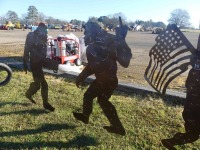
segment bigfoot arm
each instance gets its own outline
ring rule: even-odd
[[[93,74],[94,74],[94,73],[90,67],[88,64],[78,76],[76,80],[76,85],[79,89],[79,86],[83,84],[85,79],[89,76]]]
[[[23,62],[23,67],[25,72],[27,73],[28,68],[29,56],[30,51],[32,43],[31,38],[30,32],[27,36],[24,49]]]

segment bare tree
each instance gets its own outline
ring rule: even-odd
[[[22,14],[20,20],[21,24],[29,24],[29,20],[27,16],[29,15],[27,13],[23,13],[25,14]]]
[[[45,15],[43,14],[45,13],[39,12],[38,15],[38,21],[40,22],[44,22],[48,17]]]
[[[119,15],[124,23],[127,19],[127,17],[125,16],[126,15],[121,12],[120,12],[118,13],[113,14],[113,17],[111,18],[117,18],[118,19],[119,17]]]
[[[49,16],[45,21],[50,25],[55,23],[55,19],[53,17]]]
[[[112,14],[105,16],[100,16],[98,19],[98,21],[102,23],[105,29],[106,29],[112,30],[119,25],[119,16],[121,17],[123,22],[125,22],[126,18],[126,16],[122,13],[121,12],[119,13]]]
[[[84,22],[80,20],[74,19],[73,19],[69,22],[72,24],[82,26],[80,25],[84,24]]]
[[[6,13],[6,17],[7,21],[11,21],[11,22],[15,23],[20,20],[19,19],[19,18],[16,12],[10,10]]]
[[[172,11],[171,14],[170,19],[169,17],[168,22],[171,24],[175,24],[180,28],[189,27],[190,25],[190,21],[189,23],[190,17],[190,16],[188,12],[186,11],[188,10],[180,9],[176,9]]]
[[[5,15],[1,15],[3,16],[0,16],[0,24],[2,24],[6,23],[6,19]]]
[[[38,11],[36,7],[34,6],[29,6],[28,11],[28,19],[31,19],[32,23],[33,24],[36,20],[37,22],[38,15]]]
[[[98,22],[98,18],[93,16],[91,17],[89,17],[88,21],[94,22]]]

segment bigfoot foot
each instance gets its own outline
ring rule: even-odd
[[[53,107],[48,103],[43,103],[43,107],[48,110],[50,111],[54,111],[56,109]]]
[[[89,120],[89,117],[81,113],[79,113],[73,112],[73,116],[78,120],[82,121],[83,123],[88,124]]]
[[[32,96],[31,96],[26,93],[25,94],[26,98],[30,100],[32,103],[36,104],[36,103],[32,98]]]
[[[164,147],[168,148],[170,150],[176,150],[176,149],[173,144],[171,144],[169,139],[165,139],[161,140],[161,141]]]
[[[124,136],[126,133],[123,127],[119,127],[109,126],[104,126],[103,128],[107,130],[108,132],[117,134],[122,135]]]

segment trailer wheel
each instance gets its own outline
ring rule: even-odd
[[[12,76],[12,72],[11,68],[7,65],[3,63],[0,63],[0,86],[3,86],[7,84],[10,80]]]
[[[71,65],[71,62],[69,61],[65,61],[64,64],[69,65]]]
[[[83,65],[82,64],[81,58],[80,60],[79,58],[75,60],[76,67],[77,66]]]
[[[58,73],[58,70],[53,70],[54,73]]]

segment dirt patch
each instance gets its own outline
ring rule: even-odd
[[[133,57],[131,60],[130,66],[128,68],[124,68],[119,65],[118,68],[118,75],[119,81],[127,83],[132,83],[141,84],[146,86],[150,86],[149,85],[144,78],[144,72],[149,62],[149,51],[154,44],[155,44],[155,39],[157,35],[158,34],[152,34],[149,32],[128,32],[126,39],[127,42],[129,46],[132,50]],[[0,56],[22,56],[23,54],[23,50],[26,37],[26,36],[30,30],[24,30],[26,31],[20,30],[0,30]],[[169,86],[170,89],[173,89],[181,91],[185,91],[185,80],[187,76],[187,72],[186,74],[181,75],[172,82]],[[197,33],[184,32],[184,34],[196,49],[197,46],[197,42],[199,34]],[[49,30],[48,35],[55,37],[59,35],[60,34],[64,35],[66,34],[70,34],[70,32],[59,30]],[[72,32],[78,37],[79,37],[83,36],[83,32]]]

